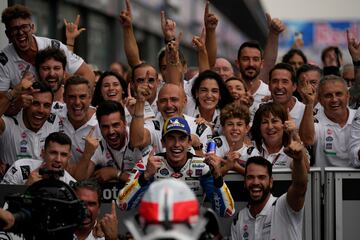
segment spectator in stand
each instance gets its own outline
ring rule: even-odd
[[[343,63],[343,59],[341,50],[336,46],[329,46],[324,49],[321,54],[321,58],[323,65],[323,74],[324,76],[331,75],[341,76],[340,71],[341,66],[342,68]]]
[[[234,72],[233,67],[229,61],[227,59],[223,58],[216,58],[216,61],[214,67],[211,69],[215,72],[220,75],[223,80],[224,81],[225,81],[229,78],[234,76]]]
[[[307,64],[307,59],[304,53],[299,49],[291,49],[283,56],[282,61],[283,63],[287,63],[291,65],[294,69],[295,72],[298,72],[297,71],[302,65]]]
[[[354,65],[352,64],[345,64],[342,69],[341,73],[342,77],[347,83],[348,88],[350,88],[354,85],[355,79],[355,72]]]
[[[241,79],[236,77],[231,77],[227,79],[226,79],[225,83],[227,88],[231,95],[235,103],[239,104],[239,105],[243,104],[249,107],[251,106],[254,100],[248,89],[248,87],[244,80]]]

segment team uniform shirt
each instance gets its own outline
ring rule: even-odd
[[[327,118],[324,113],[324,119],[319,122],[320,123],[315,123],[315,166],[320,167],[327,167],[331,166],[344,167],[349,167],[351,162],[350,161],[351,155],[350,138],[351,134],[352,123],[355,118],[355,110],[348,108],[349,112],[348,119],[346,123],[343,127]]]
[[[245,145],[244,143],[243,146],[239,149],[235,151],[240,154],[240,158],[241,162],[239,162],[240,165],[244,165],[244,164],[248,159],[249,158],[255,156],[259,156],[260,154],[255,147]],[[214,138],[213,138],[216,143],[216,155],[222,158],[230,151],[230,147],[227,140],[225,136],[221,135]]]
[[[29,177],[30,173],[35,170],[39,168],[43,162],[42,160],[38,160],[34,159],[25,158],[17,161],[10,167],[4,176],[4,177],[1,183],[4,184],[9,184],[24,185]],[[64,176],[63,176],[58,179],[72,186],[71,185],[76,182],[76,180],[66,171],[64,171]]]
[[[349,144],[350,154],[351,166],[356,167],[360,167],[360,160],[358,156],[358,153],[360,149],[360,107],[356,112],[351,125],[350,136],[350,140]]]
[[[277,198],[271,195],[262,211],[255,217],[252,216],[248,206],[240,211],[236,217],[235,217],[231,226],[231,239],[236,240],[271,240],[276,239],[283,240],[287,239],[296,240],[302,240],[303,209],[297,212],[291,209],[287,201],[287,193],[286,193]]]
[[[260,81],[260,85],[256,91],[253,95],[254,100],[253,104],[249,107],[251,119],[253,119],[254,116],[261,103],[263,103],[262,100],[265,96],[270,96],[271,94],[268,87],[268,84],[264,83],[261,79]]]
[[[78,163],[84,152],[85,146],[85,138],[89,133],[92,128],[95,127],[95,129],[92,135],[95,138],[101,140],[102,138],[95,112],[92,117],[84,124],[79,128],[75,130],[73,126],[68,119],[66,115],[61,116],[59,124],[59,131],[65,133],[71,138],[72,142],[71,150],[72,156],[70,162],[74,164]],[[101,151],[100,146],[95,150],[95,152],[90,160],[96,165],[101,163],[101,159],[102,155]]]
[[[142,162],[137,163],[131,176],[125,186],[120,192],[117,200],[119,205],[122,210],[128,210],[136,207],[144,194],[149,187],[151,183],[159,179],[172,177],[186,182],[188,186],[192,189],[197,197],[203,197],[204,194],[211,200],[213,209],[221,216],[231,216],[235,212],[234,203],[230,192],[225,182],[224,181],[221,187],[216,187],[208,165],[204,163],[204,159],[188,153],[188,159],[182,168],[177,171],[174,170],[169,164],[165,158],[165,153],[158,154],[161,160],[161,165],[159,169],[149,181],[140,182],[139,177],[144,174],[146,164]]]
[[[305,105],[301,102],[295,97],[293,97],[295,100],[296,101],[295,104],[289,113],[290,113],[290,115],[295,122],[297,128],[299,128],[301,123],[301,121],[303,117],[305,109]]]
[[[183,80],[183,86],[185,93],[185,94],[187,98],[187,105],[185,106],[184,113],[193,117],[195,117],[194,116],[190,114],[192,110],[196,108],[196,103],[192,95],[191,90],[193,86],[195,80],[198,76],[198,74],[197,73],[194,77],[187,81],[185,80]]]
[[[214,133],[214,135],[219,135],[221,131],[220,116],[220,109],[216,108],[212,117],[212,119],[210,123],[213,127]],[[201,115],[198,106],[197,106],[190,112],[188,112],[188,115],[195,117],[196,119],[200,117],[201,117]]]
[[[151,139],[151,145],[153,146],[157,145],[157,148],[156,153],[165,151],[163,147],[161,142],[163,125],[164,125],[164,119],[161,114],[159,112],[155,119],[149,119],[145,121],[145,123],[144,127],[149,130]],[[203,150],[206,151],[206,145],[208,138],[212,136],[212,132],[210,128],[205,124],[197,124],[195,121],[196,119],[187,115],[183,115],[184,119],[188,122],[191,132],[191,134],[195,134],[199,137],[200,141],[203,145]]]
[[[5,124],[5,128],[4,132],[0,136],[0,158],[2,161],[10,166],[12,164],[17,160],[22,158],[26,158],[41,159],[41,151],[44,147],[46,137],[51,133],[59,131],[59,117],[53,114],[51,114],[45,122],[43,126],[36,132],[34,132],[26,127],[23,120],[23,110],[21,110],[16,116],[10,117],[3,116],[2,118]]]
[[[14,88],[15,85],[21,81],[24,72],[29,65],[30,67],[28,71],[32,73],[36,76],[36,71],[35,66],[27,62],[21,58],[17,53],[13,44],[9,43],[0,53],[0,91],[6,91],[10,88]],[[66,67],[66,71],[72,74],[76,72],[83,63],[83,59],[70,51],[67,48],[64,44],[57,40],[47,38],[43,37],[32,36],[34,37],[39,51],[49,47],[59,48],[64,51],[67,61]]]
[[[272,163],[273,168],[289,168],[293,165],[292,164],[293,159],[284,153],[284,147],[282,146],[280,150],[276,153],[269,153],[265,144],[263,142],[262,147],[263,148],[259,150],[259,155],[263,157],[269,161],[271,163]]]
[[[98,164],[98,166],[105,167],[115,167],[123,172],[126,172],[130,174],[136,163],[142,160],[147,157],[150,152],[150,148],[148,147],[142,150],[137,149],[139,148],[132,149],[129,145],[129,139],[127,136],[129,136],[129,130],[127,127],[127,133],[125,144],[122,149],[116,150],[110,147],[106,142],[104,138],[100,141],[100,146],[102,154],[101,160]]]
[[[93,229],[89,234],[84,240],[105,240],[105,237],[95,237],[93,233]],[[73,240],[78,240],[78,239],[74,233],[74,237]]]
[[[52,105],[52,107],[51,112],[57,115],[65,115],[66,111],[67,113],[67,108],[65,103],[63,102],[58,101],[54,101]]]

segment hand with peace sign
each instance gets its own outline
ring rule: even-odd
[[[311,104],[309,105],[314,105],[314,104],[316,100],[316,90],[314,86],[309,82],[309,78],[305,76],[309,74],[307,71],[305,74],[304,72],[305,78],[305,80],[303,81],[299,81],[298,87],[297,89],[299,93],[303,100],[303,103],[306,105]]]
[[[120,21],[124,29],[125,28],[131,28],[132,26],[132,12],[130,2],[130,0],[125,0],[125,9],[121,11],[120,16]]]
[[[162,164],[161,157],[157,156],[155,156],[155,147],[154,147],[149,154],[148,160],[147,162],[146,169],[144,172],[144,179],[147,181],[156,174],[156,173],[160,168]]]

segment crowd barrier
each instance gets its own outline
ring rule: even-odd
[[[358,219],[360,219],[360,170],[349,168],[333,168],[327,167],[322,172],[320,168],[311,168],[308,178],[308,185],[305,202],[304,211],[303,239],[310,240],[317,240],[321,239],[332,240],[351,240],[359,239],[358,234]],[[245,207],[248,200],[244,188],[244,180],[243,176],[235,173],[230,173],[224,178],[234,198],[237,213],[241,208]],[[274,169],[273,172],[274,183],[272,192],[274,196],[279,196],[286,192],[291,183],[291,169]],[[110,183],[103,186],[101,210],[101,216],[110,211],[111,207],[111,200],[116,198],[121,186]],[[124,224],[124,219],[133,217],[137,210],[122,212],[118,209],[119,229],[121,234],[125,234],[127,230]],[[0,203],[5,195],[26,189],[25,186],[0,185]],[[229,237],[232,218],[219,218],[222,234]]]

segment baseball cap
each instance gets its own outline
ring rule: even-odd
[[[165,121],[163,128],[163,130],[162,137],[163,137],[170,132],[175,131],[177,131],[185,133],[186,135],[190,135],[191,133],[190,128],[187,122],[184,118],[178,117],[174,117]]]

